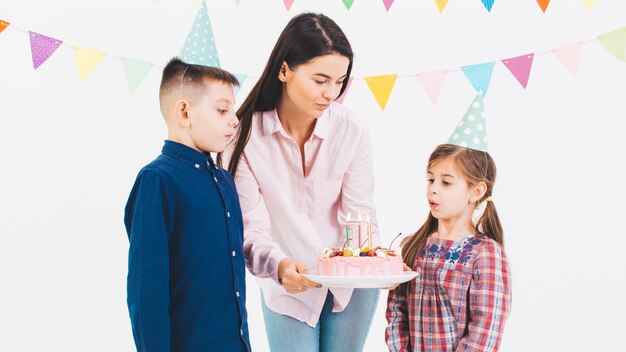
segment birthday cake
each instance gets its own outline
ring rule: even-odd
[[[402,257],[391,250],[378,247],[371,249],[345,248],[340,248],[342,249],[330,248],[325,249],[322,255],[318,260],[317,265],[317,271],[318,275],[329,276],[345,276],[352,277],[383,276],[400,275],[403,271],[403,264]]]

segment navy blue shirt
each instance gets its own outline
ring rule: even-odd
[[[211,157],[186,146],[172,141],[165,141],[161,155],[141,170],[136,179],[125,209],[125,223],[130,243],[127,285],[127,300],[137,351],[250,351],[245,303],[245,266],[243,252],[243,224],[237,192],[231,175],[225,170],[215,165]]]

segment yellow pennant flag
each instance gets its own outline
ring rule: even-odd
[[[102,60],[106,55],[105,53],[91,49],[87,48],[79,47],[74,47],[74,53],[81,82],[84,82],[85,80],[93,70]]]
[[[435,0],[435,2],[440,12],[441,13],[442,13],[448,2],[448,0]]]
[[[384,110],[392,90],[395,84],[398,74],[391,74],[389,75],[371,76],[365,77],[365,80],[382,110]]]
[[[583,0],[583,2],[586,6],[589,11],[591,11],[596,2],[596,0]]]

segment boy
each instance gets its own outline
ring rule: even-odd
[[[167,125],[168,137],[163,146],[162,154],[139,172],[125,208],[125,223],[130,243],[127,285],[127,300],[137,351],[250,351],[245,303],[245,266],[242,248],[243,228],[240,206],[233,180],[229,173],[215,164],[209,153],[222,151],[235,135],[238,120],[234,112],[234,98],[232,85],[240,84],[232,74],[217,68],[188,64],[174,57],[164,69],[159,94],[161,111]]]

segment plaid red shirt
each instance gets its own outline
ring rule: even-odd
[[[390,350],[395,352],[424,351],[432,352],[455,351],[498,351],[505,322],[509,312],[511,301],[510,279],[506,257],[500,245],[488,237],[477,235],[467,237],[461,241],[454,241],[430,238],[419,256],[413,269],[420,274],[413,282],[410,297],[398,296],[395,290],[390,291],[388,297],[386,341]]]

